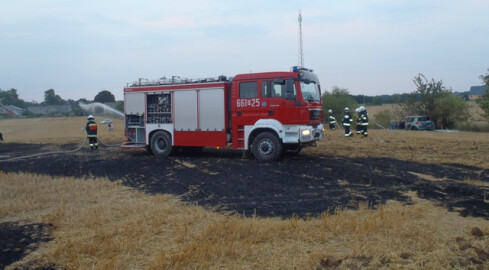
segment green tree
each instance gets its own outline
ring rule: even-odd
[[[446,89],[442,81],[435,81],[433,78],[430,82],[423,74],[418,74],[413,80],[416,86],[416,90],[410,94],[409,94],[405,103],[401,104],[401,108],[406,115],[418,114],[422,115],[426,115],[430,117],[433,122],[438,123],[438,115],[436,111],[436,106],[435,101],[439,98],[443,96],[447,93],[451,93],[451,91]]]
[[[394,117],[393,118],[393,114],[389,109],[385,109],[376,113],[373,118],[375,123],[380,125],[383,127],[388,128]]]
[[[393,94],[391,97],[391,103],[398,104],[396,103],[401,103],[401,95],[399,94]]]
[[[117,101],[115,107],[113,108],[121,112],[124,112],[124,102],[122,101]]]
[[[102,90],[95,96],[94,101],[95,102],[105,103],[110,102],[115,102],[115,97],[110,91],[106,90]]]
[[[482,117],[483,116],[489,123],[489,70],[488,68],[488,73],[484,75],[481,75],[480,78],[485,84],[486,86],[486,90],[484,94],[480,98],[476,100],[476,102],[483,111]]]
[[[375,105],[382,105],[383,103],[383,97],[381,96],[375,96],[372,100],[372,104]]]
[[[332,110],[336,119],[340,121],[343,116],[344,108],[347,107],[353,112],[353,108],[356,108],[358,105],[354,98],[352,98],[347,89],[340,88],[336,86],[334,86],[331,92],[326,91],[322,96],[323,108],[326,113],[330,109]],[[324,118],[327,120],[327,117]]]
[[[0,89],[0,103],[4,104],[5,105],[13,105],[22,108],[26,108],[26,103],[24,100],[20,99],[15,88],[13,88],[9,90],[5,90],[5,91]]]
[[[44,94],[44,105],[63,105],[67,103],[66,101],[62,99],[59,95],[55,94],[55,91],[52,89],[48,89],[50,90],[46,90]]]
[[[464,121],[471,117],[470,116],[468,108],[470,106],[464,102],[462,98],[456,96],[449,92],[442,95],[435,100],[435,107],[434,114],[438,122],[438,126],[443,129],[449,129],[454,128],[456,123],[460,121]]]

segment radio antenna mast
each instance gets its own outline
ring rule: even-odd
[[[303,47],[302,34],[302,19],[301,10],[299,10],[298,20],[299,24],[299,45],[298,62],[300,63],[298,63],[300,67],[304,67]]]

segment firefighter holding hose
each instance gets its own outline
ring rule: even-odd
[[[85,128],[89,142],[90,148],[91,150],[98,149],[97,132],[97,125],[94,119],[93,115],[89,115],[87,119],[88,119],[88,121]]]
[[[328,110],[329,116],[329,126],[331,130],[335,130],[336,119],[335,118],[332,110],[330,109]]]
[[[361,107],[359,107],[355,109],[356,114],[357,118],[356,129],[356,134],[357,136],[361,135],[363,131],[362,132],[361,117]]]
[[[345,107],[342,122],[343,126],[345,130],[345,135],[343,136],[347,137],[352,136],[352,133],[350,129],[351,124],[353,121],[353,119],[348,107]]]
[[[360,117],[361,130],[361,134],[365,137],[369,136],[368,135],[368,119],[368,114],[365,107],[363,106],[362,106],[358,109],[360,110],[359,119]]]

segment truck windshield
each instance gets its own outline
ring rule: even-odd
[[[308,101],[309,102],[319,102],[320,100],[320,94],[318,85],[314,82],[304,81],[300,81],[300,85],[302,93],[304,100]]]

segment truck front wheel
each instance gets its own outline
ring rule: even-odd
[[[274,134],[270,132],[262,132],[255,137],[252,144],[252,149],[253,154],[258,161],[265,162],[269,162],[277,160],[280,156],[282,152],[282,145],[278,137]]]
[[[162,131],[158,131],[151,137],[150,144],[151,150],[154,155],[160,157],[167,157],[172,151],[172,144],[170,136],[168,133]]]

